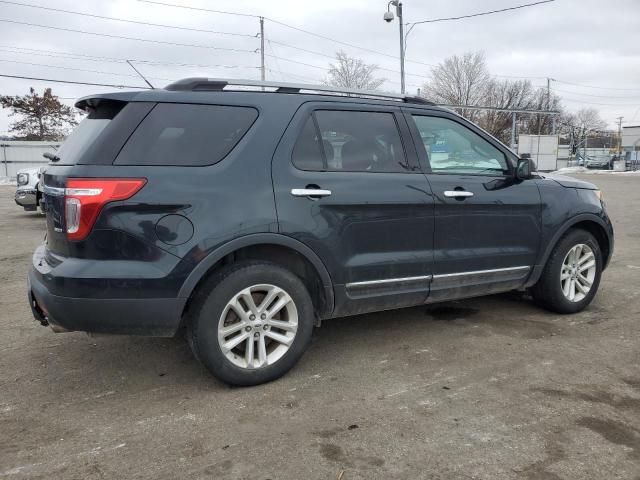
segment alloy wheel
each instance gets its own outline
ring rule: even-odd
[[[298,327],[298,314],[296,306],[290,295],[280,287],[268,284],[259,284],[245,288],[231,298],[223,310],[218,323],[218,342],[223,353],[235,366],[245,369],[258,369],[275,363],[287,352],[293,343]]]
[[[560,274],[561,287],[563,295],[569,300],[573,302],[579,302],[584,299],[591,289],[596,275],[597,264],[593,250],[587,244],[577,244],[569,250],[563,262]]]

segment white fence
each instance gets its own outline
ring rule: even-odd
[[[54,153],[60,146],[62,142],[30,141],[0,141],[0,178],[14,180],[18,172],[24,169],[37,167],[48,164],[48,160],[41,155],[46,152]]]

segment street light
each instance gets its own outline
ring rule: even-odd
[[[387,13],[386,11],[383,17],[384,21],[388,23],[392,22],[394,18],[394,14],[390,9],[391,5],[396,6],[396,14],[398,18],[399,26],[400,52],[400,64],[401,86],[401,93],[405,95],[405,75],[404,71],[405,63],[404,53],[405,47],[405,40],[403,30],[403,22],[402,3],[398,0],[392,0],[388,2]]]

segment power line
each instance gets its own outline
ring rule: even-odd
[[[284,78],[283,73],[277,59],[274,59],[274,62],[280,74],[280,78],[282,79]],[[268,48],[269,48],[275,57],[276,53],[270,40],[266,38]],[[270,69],[266,69],[273,73]]]
[[[270,43],[278,45],[316,55],[335,60],[335,57],[327,54],[306,49],[289,44],[273,40],[269,40]],[[397,74],[398,72],[397,70],[376,66],[377,70],[385,71]],[[428,76],[416,74],[406,73],[405,76],[411,76],[426,79],[430,78]],[[297,62],[298,63],[315,68],[327,70],[327,68],[314,65],[306,64],[301,62]],[[272,55],[273,58],[282,59],[285,61],[289,61],[297,63],[291,60]]]
[[[608,90],[631,91],[640,91],[640,88],[627,88],[607,87],[597,86],[581,84],[565,81],[557,79],[554,79],[555,82],[571,85],[586,88],[599,89]]]
[[[327,70],[326,67],[323,67],[316,65],[306,63],[279,56],[269,54],[265,53],[265,56],[283,61],[297,64],[302,65],[313,68],[323,70]]]
[[[264,19],[276,24],[319,38],[341,45],[346,46],[364,51],[391,58],[397,59],[397,55],[390,54],[371,49],[350,43],[338,40],[331,37],[307,30],[295,26],[264,15]],[[258,15],[240,13],[197,7],[186,5],[182,5],[154,0],[136,0],[140,2],[184,9],[214,13],[240,16],[247,17],[259,18]],[[417,60],[405,59],[406,62],[428,66],[432,65]]]
[[[110,57],[101,57],[70,53],[66,52],[50,50],[30,49],[31,48],[0,45],[0,51],[9,53],[25,55],[25,54],[32,55],[45,56],[53,58],[57,58],[77,60],[82,60],[100,62],[125,63],[125,59],[117,59]]]
[[[45,78],[22,76],[14,75],[0,74],[0,77],[9,78],[30,80],[37,81],[42,81],[56,83],[74,84],[79,85],[98,86],[118,88],[123,88],[144,89],[148,91],[149,87],[138,86],[124,85],[110,84],[96,83],[73,81],[62,80]]]
[[[335,56],[327,54],[306,49],[289,44],[281,42],[274,40],[269,40],[270,43],[294,49],[315,55],[320,56],[334,60],[335,60]]]
[[[586,101],[581,99],[569,98],[563,95],[561,98],[563,101],[567,101],[575,103],[587,104],[589,105],[612,106],[622,107],[627,106],[633,106],[640,105],[640,103],[605,103]]]
[[[31,4],[5,0],[0,0],[0,3],[32,8],[63,13],[88,17],[106,20],[149,26],[173,29],[197,32],[205,33],[255,38],[256,36],[254,35],[238,33],[217,31],[202,29],[155,23],[119,18],[99,15],[62,9]]]
[[[572,91],[564,90],[553,88],[554,91],[571,94],[572,95],[584,96],[602,98],[639,98],[640,94],[636,95],[625,95],[621,96],[613,95],[597,95]]]
[[[527,80],[540,80],[540,79],[544,80],[548,77],[544,76],[526,76],[510,75],[506,75],[494,74],[493,77],[504,78],[522,79]]]
[[[501,9],[482,12],[472,14],[453,17],[438,18],[406,23],[406,25],[415,25],[427,23],[432,23],[446,21],[451,21],[488,15],[519,9],[552,2],[556,0],[542,0],[540,1]]]
[[[276,73],[280,74],[284,79],[286,74],[286,76],[288,76],[301,79],[307,81],[309,81],[316,84],[321,83],[321,80],[314,78],[301,75],[292,73],[287,71],[283,71],[280,69],[276,70],[269,68],[267,68],[268,71],[272,73]]]
[[[97,36],[130,40],[167,45],[188,47],[209,49],[229,51],[241,53],[255,53],[254,50],[239,49],[219,47],[211,46],[207,45],[179,43],[159,40],[143,39],[144,38],[121,36],[117,35],[93,32],[46,25],[23,22],[5,19],[0,19],[0,22],[50,29]]]
[[[342,45],[383,56],[395,59],[397,59],[396,55],[389,54],[382,52],[370,49],[342,41],[297,27],[268,17],[264,18],[274,23],[298,31],[326,40]],[[413,63],[431,67],[432,65],[417,60],[405,59],[406,63]],[[148,0],[137,0],[140,1],[150,1]]]
[[[27,52],[31,55],[45,56],[53,58],[73,59],[99,62],[126,63],[126,59],[122,58],[94,56],[75,53],[52,50],[33,49],[24,47],[18,47],[0,44],[0,51],[4,51],[9,53],[24,54]],[[142,63],[150,65],[177,66],[181,67],[204,68],[260,68],[252,65],[236,65],[214,64],[199,64],[176,62],[170,62],[153,60],[133,59],[128,59],[137,63]],[[6,50],[6,48],[13,49],[19,51]]]
[[[180,5],[168,3],[152,0],[137,0],[141,2],[172,7],[174,7],[192,10],[199,11],[204,11],[214,13],[224,14],[238,16],[246,17],[259,18],[259,15],[241,13],[210,9],[185,5]]]
[[[85,69],[70,67],[51,65],[43,64],[39,63],[27,62],[14,60],[0,59],[0,62],[21,64],[26,65],[60,69],[67,70],[84,72],[102,74],[129,77],[138,78],[140,77],[137,75],[104,71]],[[148,77],[156,80],[160,80],[175,81],[175,79],[166,78],[160,77]]]
[[[330,59],[335,60],[334,56],[306,49],[282,42],[272,40],[269,41],[274,44],[301,51],[314,55],[315,55]],[[399,73],[395,70],[378,66],[376,66],[378,70],[387,71],[393,73]],[[411,74],[407,73],[406,75],[410,76],[414,76],[424,78],[429,78],[427,77],[415,74]],[[321,68],[327,68],[325,67],[318,67]]]

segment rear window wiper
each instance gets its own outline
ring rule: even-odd
[[[43,156],[44,157],[53,162],[57,162],[61,159],[58,156],[49,152],[46,152],[42,154]]]

